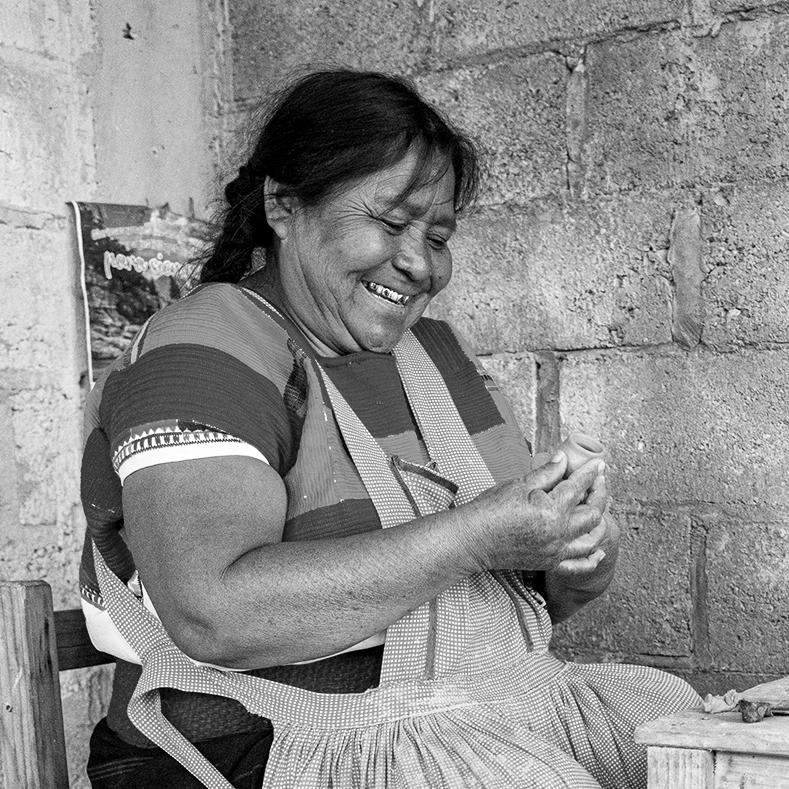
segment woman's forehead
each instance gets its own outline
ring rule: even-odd
[[[401,207],[410,212],[421,212],[432,206],[441,207],[454,215],[454,199],[455,177],[453,168],[442,162],[428,161],[423,173],[414,172],[421,162],[405,159],[390,167],[372,174],[360,186],[371,194],[381,208]]]

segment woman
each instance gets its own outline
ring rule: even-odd
[[[88,624],[96,645],[119,656],[110,711],[94,732],[89,772],[94,786],[264,786],[605,787],[645,786],[645,756],[631,739],[638,722],[698,703],[690,686],[647,667],[566,665],[548,654],[551,620],[565,617],[607,588],[617,556],[617,529],[603,517],[607,498],[602,462],[590,462],[568,476],[563,453],[532,471],[530,453],[503,398],[450,327],[421,315],[452,274],[449,244],[458,213],[474,199],[478,166],[472,145],[403,81],[378,74],[335,71],[312,74],[294,83],[275,103],[248,163],[226,190],[229,209],[196,291],[155,316],[91,397],[83,472],[83,497],[90,526],[81,581]],[[253,251],[265,249],[266,264],[253,272]]]

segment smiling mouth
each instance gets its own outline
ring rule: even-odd
[[[400,293],[392,289],[371,281],[363,281],[364,286],[368,291],[381,298],[395,304],[402,306],[406,306],[412,297]]]

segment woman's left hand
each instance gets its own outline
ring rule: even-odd
[[[618,526],[612,518],[606,514],[608,496],[604,477],[601,473],[594,482],[585,503],[602,512],[600,522],[588,533],[577,538],[575,547],[585,554],[563,561],[554,569],[545,573],[545,596],[553,621],[564,620],[581,607],[604,592],[612,580],[618,555],[620,534]]]
[[[578,538],[574,543],[574,547],[586,549],[586,554],[562,561],[553,571],[559,576],[573,579],[582,584],[593,582],[610,562],[604,562],[605,558],[610,556],[615,558],[618,551],[619,531],[613,520],[606,516],[608,496],[604,473],[600,474],[595,480],[584,503],[594,508],[601,514],[600,521],[589,533]]]

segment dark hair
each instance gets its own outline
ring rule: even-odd
[[[478,190],[479,170],[475,145],[420,96],[408,80],[375,72],[334,70],[313,72],[293,82],[275,97],[264,120],[262,131],[248,162],[240,168],[238,177],[225,186],[227,204],[216,241],[204,256],[200,282],[220,281],[237,282],[250,270],[253,249],[257,247],[273,248],[273,237],[265,216],[263,185],[267,175],[282,185],[284,195],[297,197],[303,205],[312,206],[350,182],[396,164],[413,148],[418,156],[412,179],[399,198],[404,199],[417,187],[441,175],[451,165],[455,175],[454,209],[460,211],[474,201]]]

